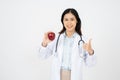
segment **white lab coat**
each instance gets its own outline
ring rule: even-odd
[[[82,80],[82,66],[84,61],[87,66],[91,66],[95,64],[95,54],[91,55],[88,54],[88,52],[84,51],[82,47],[82,42],[79,47],[78,45],[78,41],[80,40],[80,37],[77,33],[77,36],[76,36],[74,41],[73,44],[74,47],[73,48],[71,51],[72,51],[71,60],[72,58],[71,63],[71,80]],[[57,37],[56,35],[56,39],[47,45],[47,47],[43,47],[41,46],[39,51],[39,55],[43,58],[45,58],[45,59],[52,55],[53,57],[52,67],[51,80],[60,80],[60,71],[62,58],[63,46],[64,35],[66,33],[63,33],[62,35],[61,33],[59,40],[57,48],[57,52],[55,52],[57,39]],[[84,41],[85,41],[84,37],[82,37]],[[85,53],[85,57],[84,55]]]

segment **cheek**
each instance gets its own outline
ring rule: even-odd
[[[78,23],[75,21],[71,21],[72,24],[76,25]]]
[[[77,24],[75,23],[73,23],[73,24],[75,28]]]
[[[65,22],[64,21],[63,26],[66,27],[67,23]]]
[[[64,21],[63,24],[66,25],[67,23],[68,22]]]

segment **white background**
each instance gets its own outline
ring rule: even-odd
[[[0,80],[49,80],[50,76],[51,62],[51,58],[46,59],[48,60],[43,60],[39,59],[38,54],[38,49],[40,45],[40,43],[42,39],[42,35],[47,31],[51,31],[58,32],[60,31],[62,27],[60,19],[61,17],[62,12],[67,8],[72,7],[70,8],[75,8],[78,12],[81,18],[82,22],[82,28],[84,35],[86,35],[90,38],[92,38],[92,43],[95,50],[95,54],[97,55],[97,62],[95,66],[91,68],[84,67],[83,70],[83,76],[84,80],[120,80],[120,64],[119,60],[120,52],[120,46],[119,48],[120,42],[120,36],[119,38],[120,30],[120,1],[118,0],[58,0],[60,1],[54,0],[0,0]]]

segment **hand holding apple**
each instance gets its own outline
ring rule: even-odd
[[[49,40],[53,41],[55,38],[55,33],[53,32],[49,32],[48,35]]]
[[[55,39],[55,33],[53,32],[48,32],[44,34],[43,43],[42,41],[42,46],[46,47],[48,44],[49,43]]]

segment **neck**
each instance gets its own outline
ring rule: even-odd
[[[74,33],[76,31],[73,31],[69,32],[71,31],[66,31],[66,35],[69,37],[71,37]]]

